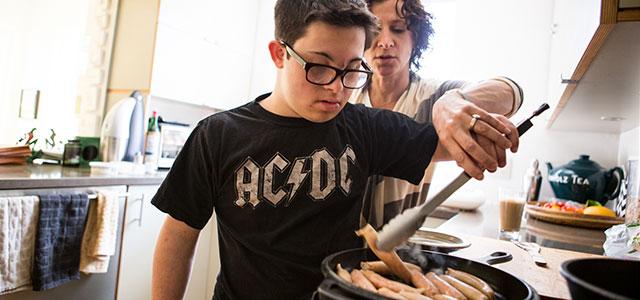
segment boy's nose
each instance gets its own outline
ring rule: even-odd
[[[327,89],[333,92],[333,93],[337,93],[341,91],[344,87],[342,83],[342,79],[339,75],[333,82],[329,84],[324,86]]]

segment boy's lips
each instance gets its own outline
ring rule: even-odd
[[[319,100],[316,102],[320,105],[321,109],[328,111],[334,111],[340,109],[341,105],[340,101],[338,100]]]

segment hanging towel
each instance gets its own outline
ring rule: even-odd
[[[39,199],[35,196],[27,196],[23,197],[0,197],[0,295],[29,289],[31,286],[31,271],[33,259],[33,255],[38,217],[38,207]]]
[[[81,241],[88,210],[88,196],[85,192],[81,194],[49,194],[40,196],[40,210],[35,249],[32,280],[33,284],[33,290],[40,291],[56,287],[66,282],[80,278],[79,268]]]
[[[98,198],[90,203],[88,216],[84,234],[83,234],[80,265],[80,271],[86,273],[107,273],[110,256],[114,255],[117,235],[119,208],[118,198],[116,194],[112,192],[106,191],[98,193]]]

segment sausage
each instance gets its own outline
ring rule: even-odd
[[[401,300],[406,300],[408,299],[395,292],[387,288],[383,287],[384,288],[381,288],[377,291],[379,294],[392,299]]]
[[[422,289],[417,289],[402,283],[388,279],[372,271],[368,270],[363,270],[362,272],[367,279],[377,288],[379,289],[384,287],[389,289],[395,292],[399,292],[403,290],[412,292],[417,293],[422,293]]]
[[[412,277],[412,283],[415,287],[424,289],[422,294],[428,296],[432,296],[436,294],[439,294],[439,291],[437,287],[430,281],[419,271],[414,270],[410,270]]]
[[[454,297],[456,299],[462,300],[466,300],[466,297],[459,291],[441,278],[437,276],[434,272],[429,272],[426,276],[438,289],[441,293],[450,296]]]
[[[432,299],[437,300],[456,300],[456,298],[446,295],[442,294],[439,294],[432,297],[434,298]]]
[[[433,299],[427,296],[420,294],[404,291],[400,291],[399,294],[404,297],[408,300],[433,300]]]
[[[352,283],[356,286],[373,292],[377,292],[377,290],[374,285],[370,282],[360,270],[356,269],[352,270],[350,276],[351,274]]]
[[[351,276],[349,272],[347,271],[338,263],[336,267],[336,271],[339,277],[340,277],[347,282],[350,283],[352,282]]]
[[[362,270],[370,270],[382,275],[387,275],[392,274],[391,269],[382,261],[364,261],[366,262],[361,262],[360,265]],[[405,266],[411,271],[412,270],[422,271],[420,267],[414,264],[406,262],[404,262]]]
[[[469,299],[474,300],[488,300],[488,297],[481,292],[475,288],[449,275],[440,275],[441,279],[442,278],[451,285],[460,291],[463,295]]]
[[[456,270],[451,268],[447,268],[447,274],[452,276],[457,279],[477,289],[483,293],[490,300],[495,299],[495,293],[491,287],[486,282],[475,276],[465,272]]]
[[[381,260],[390,268],[393,273],[400,278],[405,282],[411,282],[411,274],[408,269],[402,261],[395,251],[387,252],[381,251],[377,249],[376,241],[377,239],[377,233],[373,227],[369,224],[367,224],[356,232],[357,235],[363,237],[366,241],[369,247],[375,254]]]

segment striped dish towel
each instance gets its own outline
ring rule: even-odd
[[[35,196],[26,196],[24,197],[0,197],[0,295],[30,289],[31,285],[31,272],[36,231],[38,219],[38,209],[39,199]]]
[[[81,257],[80,262],[80,271],[84,273],[107,273],[110,257],[114,255],[117,235],[119,211],[119,204],[117,194],[107,191],[98,193],[98,198],[89,205],[89,212],[82,241]]]
[[[87,193],[80,194],[49,194],[40,196],[40,209],[38,227],[36,237],[35,253],[32,278],[34,291],[39,291],[50,289],[72,280],[80,278],[79,268],[81,243],[89,202]]]

